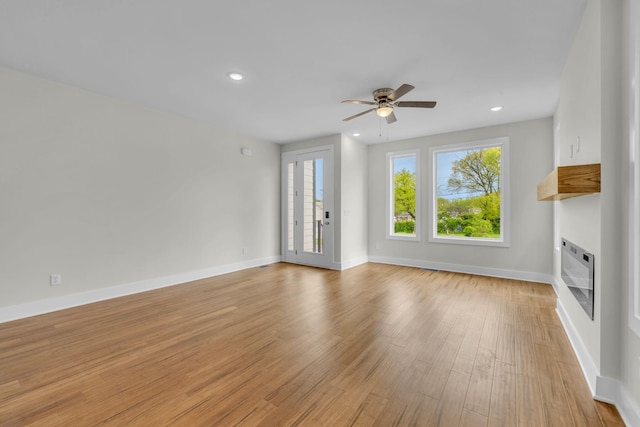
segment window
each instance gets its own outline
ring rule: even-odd
[[[411,240],[419,240],[419,150],[387,153],[387,192],[388,196],[387,237],[392,239]]]
[[[432,212],[429,230],[429,241],[435,242],[495,246],[509,246],[508,234],[509,226],[508,204],[504,202],[508,199],[508,138],[504,137],[449,146],[434,147],[430,149],[432,172],[430,183],[432,194]]]

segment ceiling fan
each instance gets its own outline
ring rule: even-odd
[[[414,85],[404,84],[395,90],[388,88],[384,88],[378,89],[373,92],[373,101],[349,100],[345,100],[341,103],[374,105],[375,107],[342,120],[348,121],[373,111],[380,117],[384,117],[389,124],[393,123],[397,120],[393,111],[393,107],[406,107],[429,108],[435,108],[436,101],[398,101],[398,99],[410,91],[414,89]]]

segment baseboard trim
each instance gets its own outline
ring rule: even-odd
[[[281,256],[273,256],[213,267],[205,269],[124,284],[106,288],[97,289],[85,292],[72,294],[50,299],[41,300],[5,307],[0,307],[0,323],[11,321],[92,303],[147,291],[181,284],[193,281],[269,264],[280,262]]]
[[[341,270],[346,270],[369,262],[369,257],[367,256],[363,256],[361,257],[355,258],[345,261],[341,263]]]
[[[556,311],[577,357],[582,370],[591,392],[592,396],[596,396],[596,391],[597,379],[599,376],[599,371],[571,320],[566,311],[560,299],[558,297],[556,305]]]
[[[548,274],[510,270],[475,266],[422,260],[398,258],[375,256],[369,256],[369,262],[431,269],[485,276],[543,283],[548,284],[552,283],[553,277]]]
[[[607,377],[599,376],[596,381],[596,390],[595,399],[615,405],[626,426],[640,426],[640,410],[620,381]]]
[[[298,263],[291,261],[286,261],[283,256],[282,260],[284,262],[290,262],[294,264],[310,266],[311,267],[323,268],[332,270],[341,271],[349,269],[369,262],[369,259],[366,255],[361,257],[355,258],[345,261],[338,262],[332,261],[329,265],[321,264],[322,263],[315,264],[311,262],[298,264]]]
[[[557,297],[559,298],[559,288],[560,284],[555,276],[552,275],[550,280],[552,281],[550,282],[555,292]]]

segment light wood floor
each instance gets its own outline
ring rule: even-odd
[[[0,324],[0,425],[83,426],[87,425],[212,426],[346,425],[491,426],[619,426],[623,424],[614,407],[593,401],[571,348],[555,312],[555,293],[548,285],[376,264],[368,264],[340,272],[283,264],[277,264],[22,320]]]

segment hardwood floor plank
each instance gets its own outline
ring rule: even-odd
[[[332,417],[331,409],[342,397],[343,391],[332,386],[328,385],[325,387],[321,387],[313,398],[307,398],[300,400],[294,405],[287,403],[278,407],[278,411],[271,412],[259,425],[261,426],[288,425],[296,426],[299,425],[327,425],[328,420]]]
[[[485,416],[489,416],[491,393],[493,384],[495,357],[492,352],[484,348],[480,348],[476,356],[468,390],[465,400],[464,408]]]
[[[459,425],[462,415],[465,397],[470,380],[470,376],[459,372],[451,371],[436,410],[437,425],[442,427],[455,426]]]
[[[254,426],[259,424],[271,413],[278,408],[264,400],[260,400],[245,411],[238,411],[240,416],[236,419],[231,419],[229,420],[232,425],[239,426]]]
[[[515,340],[516,334],[515,327],[510,323],[502,323],[499,327],[496,348],[496,358],[504,363],[515,364]]]
[[[555,312],[555,294],[549,285],[398,266],[368,263],[342,272],[285,264],[275,264],[11,322],[0,324],[0,425],[87,426],[100,425],[199,426],[222,425],[269,426],[275,425],[332,426],[408,425],[431,426],[583,426],[623,425],[617,412],[592,400],[573,351]]]
[[[380,415],[389,400],[374,393],[367,393],[358,398],[351,397],[352,394],[359,394],[346,392],[342,395],[342,399],[330,408],[332,413],[330,419],[328,419],[326,425],[337,426],[341,425],[367,427],[372,426]]]
[[[560,426],[572,425],[573,421],[571,413],[562,409],[568,407],[566,392],[562,383],[556,380],[560,377],[560,372],[557,363],[554,359],[554,354],[550,346],[543,344],[534,344],[536,349],[535,355],[539,374],[538,378],[540,386],[541,395],[545,408],[547,425]]]
[[[488,417],[469,410],[464,408],[462,415],[460,423],[460,427],[486,427],[488,424]]]
[[[591,399],[590,391],[585,386],[585,380],[582,375],[581,368],[576,365],[559,362],[558,365],[560,374],[566,393],[568,404],[572,414],[575,426],[580,426],[601,425],[601,421],[597,411],[595,401]]]
[[[567,364],[577,365],[579,364],[576,356],[572,348],[568,338],[558,319],[556,322],[552,325],[547,325],[545,330],[549,339],[549,343],[554,354],[555,359],[560,362]]]
[[[436,426],[436,414],[438,401],[422,394],[416,394],[405,398],[392,398],[382,410],[380,415],[372,425],[381,427],[394,426]]]
[[[344,390],[354,387],[360,387],[367,382],[374,382],[381,370],[382,371],[397,360],[403,348],[390,344],[383,344],[381,341],[378,346],[373,346],[363,350],[360,357],[347,366],[338,374],[332,384]]]
[[[604,426],[611,427],[618,427],[623,426],[620,415],[615,406],[601,401],[595,400],[596,409]]]
[[[498,308],[496,307],[495,311],[490,311],[485,318],[481,335],[480,341],[480,345],[485,348],[489,349],[495,353],[496,351],[500,325]]]
[[[543,400],[540,395],[540,390],[537,377],[523,374],[516,374],[516,397],[517,419],[517,425],[530,427],[543,426],[547,425],[547,418]]]
[[[539,379],[539,370],[535,353],[535,346],[531,334],[523,328],[519,328],[517,339],[515,359],[516,363],[516,386],[517,418],[519,426],[541,426],[546,425],[546,413],[543,399],[541,393]],[[526,319],[520,319],[525,323]]]
[[[514,365],[509,364],[496,360],[494,371],[494,377],[492,386],[489,413],[489,417],[488,421],[490,426],[502,427],[517,426],[516,379],[516,369]]]
[[[466,359],[475,359],[480,344],[483,331],[484,328],[485,316],[481,315],[473,315],[467,328],[458,353],[458,356]]]
[[[424,381],[429,384],[429,388],[426,394],[430,397],[437,399],[440,399],[450,376],[451,371],[459,347],[456,342],[449,341],[445,341],[442,345],[440,350],[437,355],[433,360],[432,366],[425,378]]]

